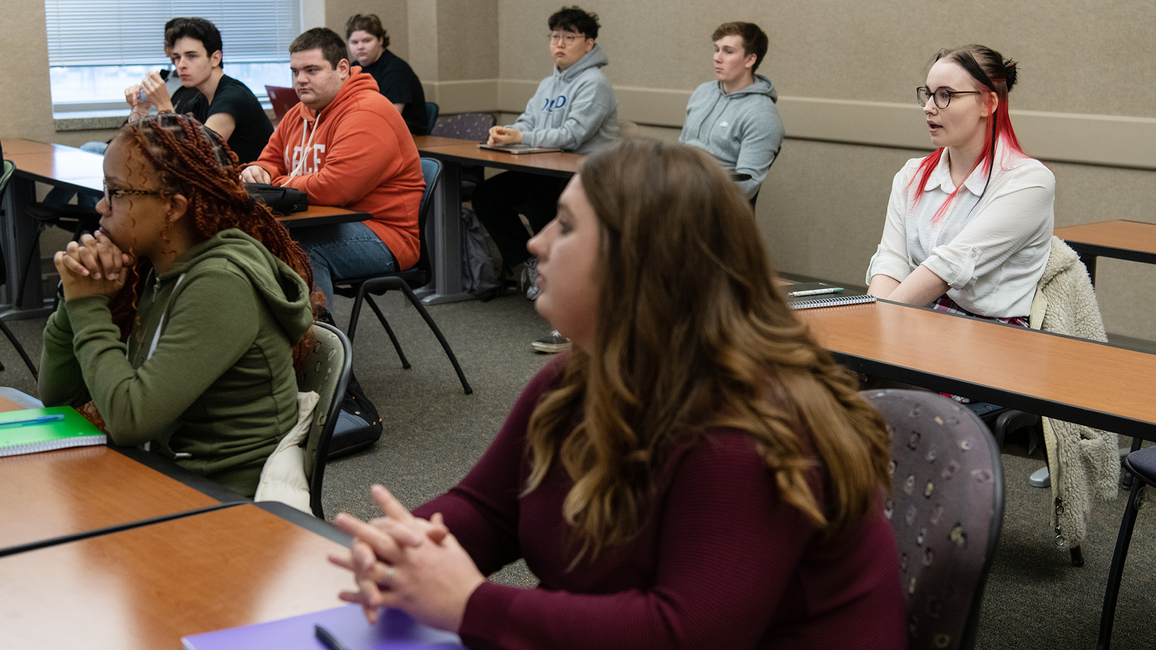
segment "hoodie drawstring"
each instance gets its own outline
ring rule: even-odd
[[[296,176],[303,174],[304,163],[307,153],[311,147],[317,128],[316,123],[312,131],[310,131],[308,118],[303,116],[304,128],[303,126],[301,151],[300,155],[290,174],[289,178],[291,179]],[[309,136],[306,142],[306,136],[307,132]]]

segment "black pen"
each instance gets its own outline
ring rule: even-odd
[[[315,637],[320,640],[324,646],[330,650],[347,650],[347,648],[342,644],[325,628],[320,625],[315,625]]]

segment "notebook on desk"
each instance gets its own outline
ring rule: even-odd
[[[266,648],[280,650],[323,650],[326,646],[316,638],[315,626],[321,625],[347,650],[416,650],[420,649],[459,650],[463,648],[457,635],[420,625],[401,610],[382,610],[378,624],[370,625],[365,619],[360,606],[349,605],[274,621],[195,635],[182,638],[185,650],[242,650],[256,648]]]
[[[41,452],[73,447],[106,444],[106,435],[71,407],[56,407],[0,412],[0,457]]]
[[[504,152],[516,155],[522,154],[539,153],[562,152],[561,148],[541,147],[534,147],[520,143],[511,144],[491,145],[484,143],[480,143],[477,148]]]
[[[825,307],[861,304],[875,302],[876,298],[872,295],[865,295],[857,291],[848,291],[842,287],[821,282],[805,282],[787,285],[782,288],[789,306],[793,309],[807,309]]]

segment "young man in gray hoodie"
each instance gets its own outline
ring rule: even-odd
[[[542,81],[524,111],[512,125],[492,127],[488,144],[522,143],[537,147],[556,147],[565,151],[586,154],[614,140],[618,135],[617,104],[612,87],[601,70],[609,61],[596,42],[599,26],[597,15],[574,7],[566,7],[549,17],[549,45],[555,73]],[[473,205],[479,219],[494,240],[507,266],[512,268],[526,261],[531,286],[526,296],[532,299],[538,294],[534,286],[536,259],[532,258],[526,248],[530,235],[517,215],[524,214],[535,234],[555,217],[557,199],[569,179],[510,171],[498,175],[478,185],[473,196]]]
[[[749,175],[749,180],[737,181],[748,198],[753,198],[759,191],[769,168],[779,152],[784,131],[776,106],[777,93],[769,79],[755,72],[767,52],[768,36],[754,23],[733,22],[720,25],[713,33],[715,81],[704,83],[695,90],[687,106],[687,116],[679,139],[681,143],[704,149],[715,157],[723,167],[736,173]]]

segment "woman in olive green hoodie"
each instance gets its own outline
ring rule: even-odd
[[[235,157],[211,130],[188,118],[168,113],[127,125],[109,146],[104,161],[105,195],[96,207],[101,216],[101,229],[55,255],[63,286],[62,302],[45,327],[39,389],[45,404],[94,405],[115,445],[151,444],[151,450],[249,497],[254,493],[264,461],[297,420],[294,350],[302,348],[313,321],[309,287],[313,283],[307,257],[264,205],[251,200],[240,182]]]

